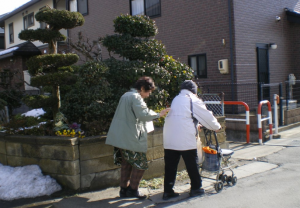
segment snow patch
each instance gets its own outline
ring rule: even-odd
[[[24,116],[29,117],[27,116],[35,117],[39,117],[41,115],[45,114],[45,111],[41,108],[37,109],[34,109],[22,114],[22,116]]]
[[[57,184],[56,180],[52,178],[48,175],[44,176],[41,170],[38,165],[31,165],[20,167],[15,167],[5,166],[0,163],[0,199],[3,200],[9,200],[7,201],[23,198],[32,198],[40,196],[49,195],[53,193],[61,190],[61,185]]]

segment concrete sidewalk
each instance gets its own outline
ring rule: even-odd
[[[152,190],[145,188],[140,188],[140,191],[149,195],[149,198],[145,200],[137,200],[133,198],[119,198],[119,187],[109,188],[104,190],[79,194],[68,198],[59,198],[54,200],[42,201],[20,206],[13,206],[16,207],[41,207],[64,208],[87,207],[153,207],[158,204],[174,202],[189,198],[189,194],[190,187],[189,180],[188,180],[175,184],[175,191],[181,194],[179,197],[172,199],[166,201],[162,200],[163,188]],[[268,155],[273,154],[283,149],[287,146],[300,146],[300,138],[297,136],[300,131],[300,127],[294,127],[293,129],[284,129],[284,131],[280,131],[281,138],[268,141],[262,145],[255,143],[248,144],[244,143],[231,142],[229,146],[234,152],[230,161],[232,165],[235,176],[237,176],[238,180],[259,173],[267,171],[278,167],[277,165],[266,162],[263,158]],[[216,181],[216,173],[208,172],[203,171],[203,175],[212,179],[203,178],[203,187],[206,191],[205,197],[215,193],[214,184]],[[223,191],[231,187],[229,185],[224,185]],[[231,175],[231,171],[226,172],[227,175]]]

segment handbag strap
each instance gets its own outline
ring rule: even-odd
[[[196,137],[198,135],[198,131],[197,127],[198,121],[194,116],[193,111],[193,107],[192,100],[189,94],[187,94],[190,100],[190,106],[191,112],[191,116],[193,120],[193,122],[195,126],[196,132]]]

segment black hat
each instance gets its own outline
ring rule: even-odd
[[[197,84],[191,80],[185,80],[181,85],[181,89],[186,89],[190,91],[195,94],[197,94]]]

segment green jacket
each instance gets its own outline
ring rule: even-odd
[[[147,138],[146,121],[150,121],[159,117],[159,113],[157,113],[147,108],[147,106],[143,99],[140,95],[135,89],[131,89],[131,90],[123,95],[120,100],[111,124],[107,135],[106,144],[123,149],[139,152],[143,152],[146,153],[147,149]]]

